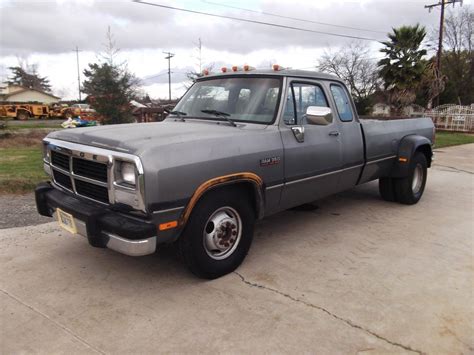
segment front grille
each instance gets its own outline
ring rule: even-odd
[[[71,178],[67,175],[60,172],[56,170],[53,170],[53,176],[56,183],[61,186],[70,190],[72,190],[72,185]]]
[[[76,156],[71,156],[62,152],[51,150],[51,165],[53,173],[54,182],[58,185],[71,191],[76,194],[104,203],[109,203],[108,188],[107,189],[108,175],[108,167],[106,163],[101,163],[94,161],[80,158]],[[90,179],[90,181],[84,181],[84,178]],[[72,168],[71,173],[70,163]]]
[[[73,172],[78,175],[86,177],[103,182],[107,182],[107,165],[105,164],[87,160],[78,158],[73,158]]]
[[[109,201],[108,194],[108,190],[106,187],[100,186],[87,182],[80,180],[75,179],[75,185],[77,193],[83,196],[88,197],[101,202],[108,203]]]
[[[51,161],[53,165],[63,169],[64,170],[69,171],[69,156],[52,150],[51,155]]]

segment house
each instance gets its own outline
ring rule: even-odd
[[[135,100],[130,101],[130,105],[132,108],[132,113],[135,118],[136,122],[142,123],[143,122],[151,122],[162,121],[167,115],[165,111],[163,106],[154,107],[150,107]]]
[[[372,111],[372,115],[377,116],[389,116],[390,114],[391,107],[387,104],[379,102],[374,105],[373,106]]]
[[[60,101],[60,98],[53,95],[49,93],[34,89],[25,87],[18,85],[10,85],[12,84],[0,87],[0,101],[7,102],[14,102],[18,103],[23,102],[35,102],[47,104],[56,103]]]
[[[372,114],[373,116],[377,116],[386,117],[391,116],[391,111],[392,107],[390,105],[383,102],[379,102],[375,104],[374,104],[372,108]],[[403,108],[403,115],[412,117],[413,116],[418,116],[423,113],[425,109],[419,105],[415,104],[410,104]]]

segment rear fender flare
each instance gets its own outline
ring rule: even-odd
[[[409,135],[402,138],[400,142],[396,161],[394,166],[392,170],[391,177],[400,178],[408,176],[410,163],[416,151],[420,151],[425,155],[427,159],[428,167],[432,166],[431,165],[432,157],[433,156],[431,144],[432,144],[430,140],[423,136],[417,135]]]

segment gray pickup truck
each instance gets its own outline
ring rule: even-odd
[[[37,209],[41,215],[54,217],[64,229],[87,238],[92,246],[109,248],[128,255],[137,256],[154,253],[159,244],[176,242],[181,256],[192,272],[203,278],[215,278],[235,270],[244,259],[251,245],[255,220],[378,179],[381,196],[385,200],[408,204],[417,204],[424,191],[428,169],[432,161],[432,146],[435,132],[432,121],[427,118],[384,121],[360,120],[344,83],[335,77],[308,71],[288,70],[256,70],[230,72],[203,76],[189,89],[165,121],[157,123],[115,125],[57,131],[44,138],[44,168],[51,181],[40,184],[36,189]]]

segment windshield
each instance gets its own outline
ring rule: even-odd
[[[221,120],[224,116],[234,121],[239,121],[266,124],[273,123],[280,93],[280,79],[273,78],[251,77],[244,78],[238,77],[225,78],[213,79],[196,82],[178,103],[174,110],[186,115],[186,118],[191,117],[209,119],[217,119]]]

